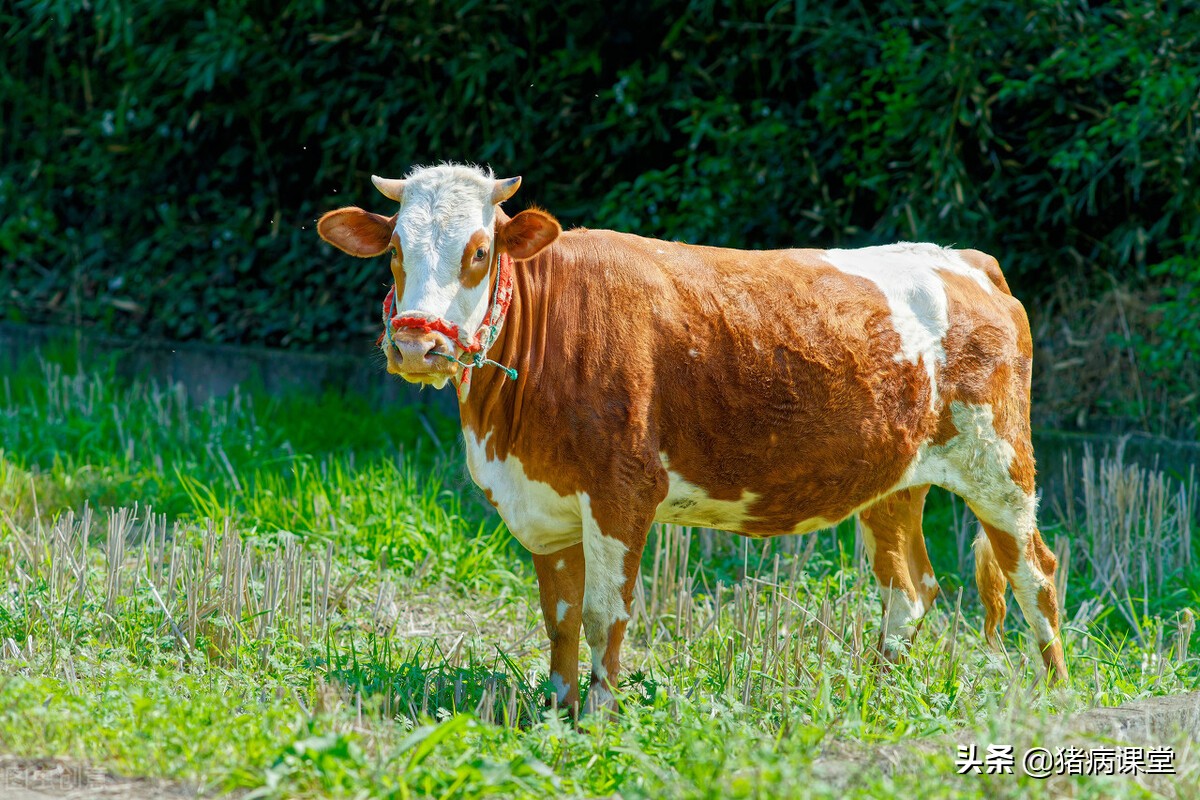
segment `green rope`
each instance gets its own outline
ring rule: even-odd
[[[486,358],[481,353],[476,355],[475,366],[480,367],[486,365],[495,366],[504,372],[511,381],[516,381],[518,376],[517,370]]]
[[[482,352],[473,354],[472,362],[464,362],[449,354],[439,352],[435,352],[431,354],[459,363],[464,366],[477,368],[488,365],[497,367],[505,373],[510,380],[516,381],[518,377],[517,370],[485,357]]]

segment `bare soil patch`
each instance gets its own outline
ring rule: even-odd
[[[202,796],[196,788],[163,780],[144,778],[130,778],[112,774],[97,766],[65,758],[24,758],[0,755],[0,795],[7,800],[163,800],[179,800]]]
[[[1152,697],[1115,707],[1103,707],[1038,721],[1011,718],[989,729],[965,729],[946,735],[875,747],[834,742],[814,764],[817,777],[833,786],[849,786],[867,776],[888,776],[901,773],[932,758],[943,758],[953,765],[960,746],[976,745],[980,754],[986,752],[988,745],[1013,745],[1016,756],[1014,773],[1022,773],[1021,755],[1034,745],[1053,751],[1057,748],[1136,747],[1171,747],[1174,751],[1174,774],[1134,774],[1099,777],[1095,780],[1134,781],[1160,796],[1171,798],[1200,798],[1200,691],[1181,695]],[[1057,796],[1073,796],[1066,780],[1054,774],[1046,779],[1047,789]],[[958,775],[952,767],[946,779],[1012,781],[1013,775]]]

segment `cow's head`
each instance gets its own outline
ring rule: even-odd
[[[415,169],[404,179],[371,178],[381,193],[402,205],[390,218],[352,206],[329,212],[317,222],[322,239],[357,257],[371,257],[392,250],[391,269],[395,284],[395,312],[403,316],[445,322],[471,337],[484,321],[490,298],[489,276],[498,253],[506,253],[515,261],[530,259],[555,240],[561,230],[556,220],[542,211],[530,209],[509,218],[498,206],[517,191],[522,178],[498,179],[478,168],[454,165]],[[442,387],[462,368],[458,362],[442,356],[459,357],[459,344],[440,331],[400,328],[382,342],[390,372],[412,381]]]

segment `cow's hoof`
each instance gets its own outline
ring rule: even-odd
[[[593,683],[590,688],[584,705],[583,716],[588,717],[602,717],[614,714],[618,710],[616,698],[606,686],[600,683]]]
[[[561,720],[576,721],[580,718],[580,704],[577,696],[560,702],[552,694],[544,697],[543,708],[544,715],[548,719],[551,714]]]
[[[877,641],[873,654],[876,663],[883,672],[887,672],[894,666],[901,664],[906,658],[911,645],[909,640],[901,636],[894,635],[885,639],[881,636]]]

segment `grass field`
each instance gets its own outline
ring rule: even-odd
[[[932,494],[925,527],[943,592],[905,664],[883,673],[869,654],[879,625],[878,595],[857,544],[853,521],[807,538],[754,544],[722,533],[669,527],[653,532],[625,653],[624,709],[619,718],[572,723],[548,708],[544,641],[532,565],[465,475],[456,420],[424,417],[409,409],[377,409],[354,397],[270,398],[247,392],[196,404],[178,387],[123,381],[102,367],[79,373],[65,360],[32,361],[0,386],[0,750],[18,756],[70,756],[122,774],[164,777],[212,792],[246,790],[256,797],[521,797],[1024,797],[1045,782],[1019,776],[955,776],[953,746],[887,778],[866,769],[837,789],[813,765],[824,755],[977,727],[996,743],[1032,735],[1049,714],[1200,688],[1200,636],[1190,635],[1200,598],[1195,481],[1090,456],[1073,467],[1080,503],[1044,504],[1041,521],[1065,568],[1067,685],[1046,691],[1019,612],[1009,611],[1005,657],[989,652],[979,636],[982,613],[969,580],[971,524],[946,495]],[[1076,797],[1194,796],[1200,773],[1194,743],[1144,742],[1179,746],[1178,776],[1057,779],[1057,791]]]

